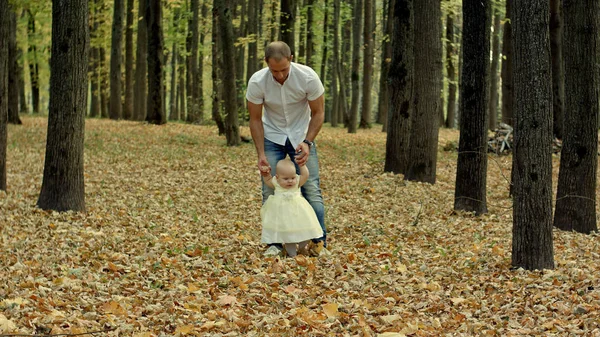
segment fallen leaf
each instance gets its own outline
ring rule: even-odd
[[[339,315],[338,308],[338,304],[332,303],[328,303],[323,305],[322,304],[323,311],[327,317],[332,318],[334,318],[338,316]]]

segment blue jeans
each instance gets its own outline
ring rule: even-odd
[[[320,186],[319,167],[316,146],[312,146],[310,150],[309,158],[306,164],[310,174],[308,180],[301,188],[302,193],[314,210],[323,232],[323,236],[317,239],[313,239],[313,242],[323,241],[326,248],[326,230],[324,220],[325,210]],[[283,159],[288,155],[294,162],[295,150],[288,138],[284,146],[277,144],[265,138],[264,143],[265,154],[273,172],[278,161]],[[269,196],[274,194],[274,190],[267,186],[262,182],[262,188],[263,204]],[[299,174],[299,167],[296,165],[297,174]]]

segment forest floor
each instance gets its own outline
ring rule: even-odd
[[[378,127],[348,135],[344,129],[325,126],[318,138],[322,187],[327,209],[328,253],[316,258],[263,258],[264,246],[260,244],[260,186],[253,143],[228,148],[215,127],[171,123],[160,127],[132,121],[86,120],[85,161],[86,213],[48,212],[35,208],[42,180],[47,122],[45,118],[25,117],[21,126],[9,125],[8,148],[8,193],[0,192],[0,334],[81,334],[107,330],[93,336],[385,336],[600,336],[600,236],[554,231],[555,270],[538,271],[511,270],[512,202],[508,195],[511,157],[488,155],[488,214],[480,216],[452,211],[457,152],[441,150],[446,143],[459,140],[457,130],[440,130],[436,185],[402,181],[404,177],[383,172],[385,137]],[[554,157],[554,183],[555,187],[559,156]],[[242,127],[241,134],[249,136],[248,127]]]

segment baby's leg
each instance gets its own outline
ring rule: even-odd
[[[310,241],[311,240],[308,240],[298,243],[298,253],[302,255],[308,255],[308,249],[307,247]]]
[[[297,254],[297,244],[295,243],[285,243],[284,246],[288,256],[293,257],[295,257]]]

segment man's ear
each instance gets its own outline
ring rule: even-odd
[[[292,62],[293,58],[294,55],[290,55],[289,59],[287,59],[291,62]]]

